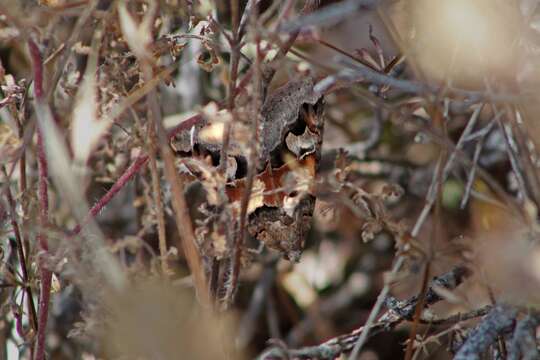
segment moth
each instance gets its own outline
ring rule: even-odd
[[[324,98],[313,91],[314,80],[311,76],[305,78],[291,81],[276,90],[268,96],[261,109],[261,119],[259,125],[259,145],[257,171],[252,189],[247,214],[248,218],[247,229],[250,235],[268,247],[280,251],[286,259],[295,262],[299,260],[309,231],[316,200],[315,181],[319,168],[324,125]],[[207,202],[217,206],[221,197],[232,210],[234,220],[238,219],[241,199],[246,190],[248,158],[240,145],[232,143],[231,148],[225,190],[208,190],[212,186],[206,186]],[[178,155],[185,158],[196,156],[206,158],[208,167],[219,166],[221,143],[210,141],[205,135],[214,124],[204,120],[188,133],[183,133],[172,140],[171,145]],[[207,184],[216,183],[217,172],[207,169],[203,171],[191,165],[190,172]]]

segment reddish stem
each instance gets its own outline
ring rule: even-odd
[[[44,99],[43,84],[43,62],[42,55],[36,43],[32,39],[28,39],[28,44],[31,58],[33,66],[34,84],[34,95],[37,101],[41,101]]]
[[[79,234],[83,226],[85,225],[101,211],[112,199],[138,172],[147,162],[149,157],[145,154],[140,154],[137,158],[120,177],[107,192],[107,193],[94,204],[85,218],[82,223],[75,226],[70,235],[73,236]]]
[[[89,221],[99,214],[102,210],[114,197],[146,164],[149,158],[147,154],[140,154],[137,158],[118,179],[104,196],[98,200],[90,210],[85,219],[72,230],[70,236],[76,236]],[[184,131],[186,131],[204,119],[201,115],[197,114],[179,124],[168,133],[169,139]]]
[[[38,121],[38,140],[37,147],[38,173],[38,189],[39,211],[39,219],[40,229],[37,237],[41,250],[46,254],[48,251],[48,246],[47,237],[44,231],[48,223],[48,166],[44,146],[43,136],[41,126]],[[35,360],[43,360],[45,357],[45,345],[46,329],[48,317],[48,307],[49,307],[52,272],[46,268],[44,259],[40,258],[39,265],[41,276],[41,284],[38,317],[38,330]],[[34,94],[36,103],[45,103],[43,85],[43,60],[41,52],[35,42],[29,38],[28,43],[33,66],[34,84]]]
[[[38,196],[40,207],[40,220],[42,228],[40,231],[40,246],[44,251],[48,251],[48,245],[46,235],[43,234],[43,228],[47,225],[48,217],[48,178],[48,166],[44,147],[42,130],[38,130],[37,137],[37,148],[38,154],[37,158],[38,162]]]
[[[40,207],[40,214],[39,218],[40,226],[40,231],[38,235],[38,241],[42,251],[47,252],[48,248],[47,237],[43,231],[48,223],[48,169],[41,128],[42,124],[38,124],[38,143],[37,154],[39,170],[38,191],[38,195]],[[35,360],[43,360],[45,357],[45,344],[46,328],[48,317],[48,309],[50,298],[50,294],[52,274],[45,266],[45,262],[41,259],[40,263],[41,283],[38,318],[38,330]],[[148,155],[144,154],[139,156],[136,160],[116,182],[111,188],[91,209],[81,224],[76,226],[72,232],[72,236],[78,234],[86,223],[98,214],[108,203],[133,177],[148,161]],[[34,85],[34,94],[36,103],[46,106],[45,93],[43,87],[43,57],[37,45],[32,39],[28,39],[28,45],[33,67]],[[170,138],[183,131],[190,128],[203,119],[201,115],[195,115],[180,124],[170,132],[169,137]]]

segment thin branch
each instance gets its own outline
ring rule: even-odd
[[[210,298],[207,286],[205,273],[201,257],[198,250],[191,220],[184,193],[184,183],[182,178],[178,175],[175,164],[174,156],[171,149],[168,144],[168,137],[163,125],[161,117],[161,113],[157,96],[155,89],[152,89],[147,96],[148,105],[152,115],[152,119],[157,133],[159,146],[165,167],[165,176],[171,187],[172,193],[172,203],[175,214],[176,225],[181,241],[181,246],[184,252],[187,263],[194,280],[194,284],[201,303],[206,306],[210,306]],[[152,80],[153,76],[152,66],[142,58],[143,64],[143,73],[146,82]]]
[[[251,26],[254,30],[255,34],[255,41],[257,50],[254,65],[254,75],[253,79],[254,83],[254,91],[251,110],[252,118],[251,130],[252,136],[248,163],[249,165],[246,181],[245,189],[241,199],[239,221],[239,230],[238,235],[235,239],[233,250],[233,257],[231,267],[230,278],[223,304],[226,309],[232,304],[238,285],[238,279],[240,271],[241,260],[247,229],[247,211],[256,174],[258,165],[258,147],[257,143],[259,139],[258,133],[261,115],[260,111],[262,104],[261,73],[260,67],[261,63],[260,35],[256,29],[258,9],[255,5],[251,10]]]
[[[220,153],[220,158],[219,171],[226,177],[228,162],[228,152],[233,124],[236,120],[235,104],[236,90],[235,92],[236,86],[240,56],[240,41],[238,29],[240,18],[239,14],[240,8],[239,0],[230,0],[232,28],[232,38],[230,42],[231,59],[229,71],[229,81],[227,91],[227,108],[232,116],[232,121],[227,123],[225,129],[223,137],[223,142]]]
[[[530,145],[532,138],[527,132],[528,130],[524,125],[524,120],[520,111],[516,109],[513,109],[508,105],[507,113],[511,120],[513,125],[513,133],[519,153],[522,153],[520,158],[522,166],[525,170],[525,178],[531,199],[537,206],[540,204],[540,180],[535,162],[536,155],[529,145]]]
[[[300,33],[302,26],[290,31],[290,35],[284,42],[280,44],[278,52],[270,63],[265,64],[265,66],[262,72],[263,90],[263,94],[266,94],[266,90],[268,86],[273,78],[279,66],[293,45],[297,38]],[[319,0],[305,0],[305,2],[301,12],[302,16],[305,16],[312,13],[319,7]],[[279,38],[275,39],[279,41]]]
[[[514,212],[517,216],[524,217],[522,209],[513,197],[509,196],[505,190],[486,170],[481,167],[477,167],[478,177],[482,179],[494,193],[502,200],[504,204]],[[457,149],[455,144],[449,139],[438,134],[430,127],[425,125],[417,126],[417,131],[422,131],[426,134],[436,143],[440,146],[445,146],[451,151],[455,151],[457,156],[464,166],[472,167],[472,163],[467,154],[460,149]],[[409,122],[410,125],[415,126],[416,124]]]
[[[16,205],[9,186],[9,183],[6,183],[5,190],[11,219],[11,223],[17,244],[17,251],[23,277],[24,284],[25,284],[24,288],[27,294],[27,304],[30,322],[31,327],[35,330],[37,330],[38,322],[33,298],[32,287],[31,289],[27,266],[27,262],[24,249],[24,242],[16,216]],[[3,168],[4,178],[7,179],[7,172],[4,166]]]
[[[396,277],[397,273],[399,272],[405,261],[405,256],[398,256],[397,260],[395,261],[387,281],[380,292],[367,320],[353,348],[353,350],[350,356],[350,359],[353,360],[357,359],[361,349],[367,340],[368,336],[383,305],[386,298],[390,292],[390,288],[391,280]]]
[[[44,231],[48,224],[48,165],[44,147],[43,132],[42,128],[44,124],[38,123],[38,131],[37,156],[39,168],[38,193],[39,205],[39,218],[40,230],[38,234],[38,240],[42,251],[46,254],[48,251],[48,245],[47,238]],[[38,316],[39,314],[37,339],[35,357],[36,360],[43,360],[45,357],[45,341],[52,276],[52,272],[46,267],[44,258],[40,258],[39,264],[41,277],[41,283]],[[32,39],[28,39],[28,44],[30,52],[32,63],[34,79],[34,90],[35,102],[42,104],[46,101],[43,85],[43,60],[42,55],[37,45]]]
[[[421,318],[420,321],[424,324],[435,325],[437,326],[450,324],[454,324],[466,321],[480,317],[484,316],[492,310],[493,306],[491,305],[487,305],[481,308],[475,309],[465,313],[460,313],[441,319],[427,319]]]
[[[241,319],[238,334],[236,340],[237,345],[240,349],[244,349],[248,345],[254,334],[259,323],[257,320],[264,307],[269,295],[269,293],[273,286],[277,271],[276,266],[275,267],[277,261],[272,261],[267,264],[262,273],[253,292],[248,309]]]
[[[257,359],[283,358],[284,352],[290,359],[334,359],[346,352],[351,350],[359,343],[359,339],[364,332],[370,337],[382,332],[391,330],[405,320],[412,319],[417,302],[419,298],[415,296],[405,301],[401,302],[394,299],[386,304],[391,307],[376,323],[366,321],[366,325],[362,326],[348,334],[338,336],[318,345],[296,349],[271,348],[261,354]],[[437,292],[437,288],[443,288],[449,290],[453,290],[463,283],[464,280],[470,276],[470,272],[466,267],[459,266],[446,273],[434,278],[431,282],[425,298],[425,305],[430,306],[444,299]],[[457,315],[467,319],[481,316],[483,310],[466,315]],[[370,331],[364,331],[368,325]]]
[[[92,207],[81,223],[75,226],[70,235],[75,236],[80,233],[80,232],[85,225],[99,214],[103,209],[126,184],[133,179],[133,178],[146,164],[149,159],[148,155],[144,154],[140,154],[135,160],[122,174],[111,187],[104,196],[99,199]],[[203,120],[201,115],[197,114],[184,121],[171,130],[168,134],[168,139],[172,138],[182,132],[188,130]]]
[[[167,248],[164,209],[162,198],[159,174],[158,172],[156,156],[157,152],[155,127],[151,124],[148,126],[149,130],[148,150],[150,161],[150,170],[152,186],[152,190],[154,198],[153,205],[157,220],[158,232],[159,248],[161,260],[161,268],[164,275],[167,276],[171,273],[167,262]],[[149,119],[152,113],[148,112]]]
[[[441,166],[440,162],[434,174],[430,188],[426,197],[426,203],[411,232],[413,238],[417,237],[423,224],[425,221],[435,201],[437,192],[436,189],[437,184],[443,183],[446,179],[451,168],[455,154],[452,153],[445,166],[442,172],[437,169]],[[365,326],[351,354],[351,359],[354,360],[358,357],[360,350],[366,341],[371,327],[379,313],[390,290],[390,283],[386,282],[372,309]],[[482,107],[480,106],[473,114],[464,132],[461,137],[462,140],[472,129]],[[393,277],[398,273],[405,260],[404,256],[400,255],[394,264],[390,276]],[[462,144],[459,141],[456,147],[457,151]]]
[[[327,6],[316,12],[310,14],[306,14],[299,18],[284,24],[279,29],[279,31],[291,33],[298,31],[302,28],[308,26],[322,26],[327,25],[330,23],[337,22],[347,17],[352,15],[359,10],[372,10],[379,4],[380,0],[349,0]]]
[[[337,58],[338,63],[346,67],[346,68],[331,76],[341,79],[356,82],[361,81],[365,81],[371,84],[382,85],[388,86],[409,94],[415,95],[424,94],[440,94],[441,90],[439,86],[421,83],[417,81],[398,79],[387,74],[375,71],[346,57]],[[487,101],[496,102],[501,102],[520,103],[533,94],[498,94],[487,91],[479,91],[467,90],[456,88],[445,88],[446,95],[458,97],[464,97],[471,102]],[[319,88],[315,91],[322,91]],[[325,81],[324,85],[328,85]]]
[[[317,39],[317,42],[324,46],[329,48],[338,53],[371,69],[374,71],[378,71],[378,69],[376,68],[368,62],[352,54],[322,39]]]
[[[419,321],[426,303],[426,296],[428,289],[428,280],[429,274],[431,270],[431,262],[429,259],[424,266],[422,282],[421,287],[421,291],[416,305],[414,309],[413,320],[410,330],[404,358],[406,360],[411,360],[413,355],[413,351],[414,341],[416,338],[418,329]],[[437,226],[436,224],[434,232],[437,231]]]
[[[504,139],[506,149],[511,166],[514,174],[516,178],[519,189],[520,195],[524,198],[529,198],[529,195],[526,186],[523,173],[519,163],[516,145],[513,139],[511,125],[509,124],[505,124],[498,118],[497,122]]]
[[[435,277],[431,282],[425,296],[424,308],[434,304],[444,299],[440,294],[438,289],[442,288],[450,290],[457,288],[462,282],[472,274],[470,270],[463,266],[459,266],[442,275]],[[392,297],[388,297],[385,302],[385,306],[405,320],[412,320],[419,297],[414,295],[413,297],[405,301],[400,301]]]
[[[99,199],[92,207],[81,223],[76,225],[70,233],[71,238],[78,235],[86,224],[97,216],[103,209],[120,191],[141,169],[147,162],[149,158],[147,154],[141,154],[136,159],[126,170],[111,187],[104,196]]]
[[[472,167],[469,172],[465,189],[460,205],[460,209],[465,209],[471,193],[476,176],[476,172],[480,155],[484,144],[484,137],[481,137],[476,144],[472,162]]]
[[[360,349],[361,349],[367,339],[371,327],[379,313],[390,291],[390,281],[386,282],[377,299],[375,304],[372,309],[365,326],[354,348],[350,358],[354,360],[358,357]],[[438,169],[440,162],[438,162],[426,199],[426,203],[419,216],[411,232],[413,238],[417,237],[431,209],[433,202],[429,201],[431,195],[435,193],[435,188],[439,181],[440,172]],[[395,262],[389,276],[390,280],[395,277],[405,262],[405,255],[400,255]]]
[[[77,21],[74,26],[69,37],[63,45],[62,54],[58,61],[56,62],[54,75],[53,75],[49,92],[48,98],[51,99],[55,89],[63,73],[68,60],[70,55],[71,55],[73,46],[77,42],[84,26],[90,18],[92,14],[96,8],[99,2],[98,0],[91,0],[87,5],[83,12],[78,16]]]
[[[442,148],[439,153],[437,172],[437,181],[435,185],[437,194],[436,199],[435,208],[433,216],[434,220],[434,225],[432,229],[432,240],[428,243],[429,249],[427,250],[426,263],[424,266],[422,284],[420,295],[415,308],[414,315],[405,354],[405,360],[411,360],[413,356],[413,352],[414,340],[416,339],[419,322],[427,297],[429,274],[431,270],[432,262],[435,256],[435,244],[440,241],[441,219],[441,210],[443,178],[445,176],[440,171],[444,172],[442,164],[446,164],[449,160],[446,148]],[[434,127],[446,136],[448,136],[445,120],[446,116],[436,109],[433,120]],[[472,120],[466,125],[472,127]],[[473,115],[478,116],[476,112]]]

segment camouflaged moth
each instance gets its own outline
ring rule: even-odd
[[[291,81],[275,91],[267,98],[262,107],[259,134],[260,142],[257,171],[248,208],[248,231],[251,236],[264,243],[267,247],[280,251],[287,260],[299,261],[310,226],[316,200],[314,190],[315,178],[319,169],[324,123],[323,111],[324,101],[322,96],[313,92],[314,80],[311,76],[302,79]],[[217,166],[219,161],[220,143],[212,142],[205,136],[200,136],[213,124],[206,121],[174,139],[171,144],[180,156],[197,156],[208,159],[207,166]],[[225,193],[228,204],[221,204],[232,208],[233,218],[238,219],[241,198],[246,189],[246,170],[248,160],[240,145],[233,143],[229,152],[230,164],[226,182]],[[192,173],[204,183],[215,183],[216,172],[198,170],[191,167]],[[217,206],[219,196],[214,194],[207,202]],[[209,191],[212,185],[205,186],[207,196],[220,190]]]

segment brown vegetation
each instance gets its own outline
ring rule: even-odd
[[[536,1],[312,0],[81,0],[0,0],[0,358],[14,359],[398,359],[537,359],[538,347],[540,266],[539,227],[540,183],[537,110],[539,17]]]

